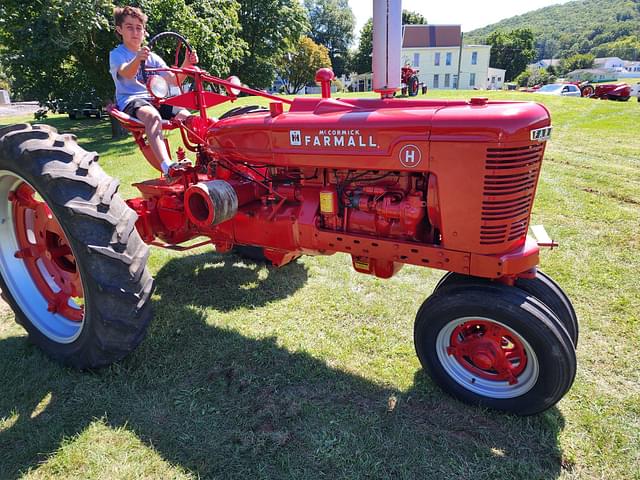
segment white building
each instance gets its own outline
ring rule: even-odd
[[[528,65],[528,68],[533,71],[542,68],[547,69],[551,66],[556,68],[561,66],[561,59],[543,59]]]
[[[484,45],[461,45],[461,25],[404,25],[403,29],[402,48],[401,52],[403,65],[409,64],[413,67],[419,69],[418,79],[430,88],[441,89],[457,89],[459,84],[459,89],[487,89],[489,82],[490,46]]]
[[[603,57],[599,58],[594,58],[594,66],[595,68],[612,70],[617,71],[621,71],[625,66],[625,61],[617,57]]]
[[[507,70],[494,68],[489,67],[487,74],[487,84],[486,88],[490,90],[500,90],[503,88],[506,71]]]

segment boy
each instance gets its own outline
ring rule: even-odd
[[[117,35],[122,39],[122,43],[110,52],[110,71],[116,87],[116,101],[118,109],[142,121],[151,148],[156,157],[161,161],[162,171],[166,176],[173,165],[163,137],[161,125],[162,119],[168,120],[174,118],[183,121],[190,115],[189,111],[165,105],[161,106],[159,110],[151,104],[151,100],[142,77],[141,64],[144,60],[146,68],[167,68],[166,63],[157,55],[151,52],[148,47],[142,45],[146,35],[146,29],[147,16],[138,8],[130,6],[115,8],[114,15]],[[182,67],[188,67],[197,64],[198,58],[194,49],[190,55],[186,55]],[[161,73],[171,82],[177,84],[178,80],[174,74],[170,72]]]

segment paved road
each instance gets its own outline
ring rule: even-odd
[[[39,107],[38,102],[19,102],[6,105],[0,105],[0,117],[14,116],[23,115],[33,114]]]

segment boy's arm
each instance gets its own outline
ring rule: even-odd
[[[150,51],[148,47],[144,46],[137,52],[135,57],[129,62],[121,64],[117,71],[119,75],[127,79],[133,79],[136,75],[139,69],[141,61],[145,61],[149,58]]]

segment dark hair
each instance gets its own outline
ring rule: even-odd
[[[124,7],[116,7],[114,10],[114,18],[116,26],[122,26],[126,16],[130,16],[136,18],[141,21],[141,22],[145,28],[148,18],[146,14],[144,14],[140,8],[131,6],[126,6]],[[116,31],[116,35],[120,38],[120,36]]]

